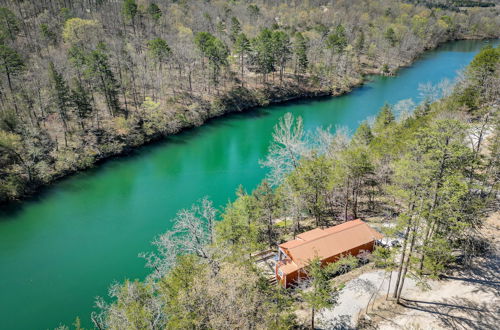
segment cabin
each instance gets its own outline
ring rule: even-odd
[[[286,288],[303,278],[307,277],[305,269],[309,261],[316,257],[319,257],[323,265],[337,261],[343,256],[350,255],[357,256],[364,251],[373,251],[376,241],[381,239],[384,236],[360,219],[355,219],[336,226],[323,229],[317,228],[300,234],[293,240],[283,243],[278,246],[278,255],[275,270],[276,281]]]

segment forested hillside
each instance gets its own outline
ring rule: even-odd
[[[445,97],[439,101],[424,101],[413,111],[389,104],[383,107],[373,122],[364,122],[351,139],[340,130],[334,134],[324,129],[309,135],[303,130],[301,119],[287,115],[276,125],[273,144],[265,163],[271,170],[270,175],[251,194],[239,189],[236,201],[228,204],[222,213],[220,222],[216,222],[217,212],[208,199],[202,199],[190,209],[179,211],[173,229],[155,239],[156,252],[143,255],[153,273],[145,280],[113,285],[110,292],[114,302],[98,301],[99,312],[91,316],[98,329],[148,328],[186,329],[191,328],[286,329],[296,327],[295,310],[305,308],[318,311],[334,304],[336,291],[342,290],[329,280],[331,274],[338,274],[358,264],[357,258],[349,257],[322,269],[313,259],[308,270],[311,280],[309,289],[284,291],[268,283],[251,259],[251,253],[284,241],[307,229],[335,224],[357,217],[378,219],[389,228],[387,235],[401,234],[401,244],[390,249],[381,247],[375,251],[375,265],[396,272],[393,301],[399,303],[406,278],[410,275],[423,284],[446,273],[448,267],[458,259],[469,266],[475,258],[487,251],[487,244],[480,232],[485,216],[495,200],[500,180],[500,48],[487,47],[476,56],[456,86],[443,92]]]
[[[9,1],[2,0],[0,8],[0,202],[20,198],[37,187],[64,175],[93,165],[96,161],[165,135],[176,133],[183,128],[200,125],[208,118],[225,113],[296,97],[341,93],[361,82],[366,73],[392,74],[399,66],[409,64],[424,50],[449,39],[499,37],[499,9],[488,7],[435,6],[434,2],[376,1],[359,0],[327,1],[156,1],[149,0]]]

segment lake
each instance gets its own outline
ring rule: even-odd
[[[458,70],[464,68],[487,41],[458,41],[445,44],[424,54],[412,67],[400,70],[396,77],[375,77],[369,82],[344,96],[294,102],[257,109],[212,120],[202,126],[165,139],[161,142],[138,149],[130,156],[107,161],[95,168],[58,182],[34,198],[0,211],[0,329],[42,329],[53,328],[61,324],[71,325],[76,316],[80,316],[84,325],[90,325],[90,316],[96,296],[105,296],[109,285],[114,281],[122,281],[127,278],[144,278],[148,271],[138,253],[152,249],[150,243],[155,236],[171,228],[171,220],[179,209],[186,208],[203,196],[209,196],[217,206],[222,206],[235,197],[234,192],[240,183],[250,192],[265,176],[266,170],[259,166],[259,160],[265,157],[273,129],[279,118],[288,112],[303,117],[305,129],[313,129],[319,126],[342,125],[354,131],[361,121],[375,115],[385,102],[393,103],[410,98],[419,101],[418,84],[430,82],[435,84],[444,79],[455,79]]]

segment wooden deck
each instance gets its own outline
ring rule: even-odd
[[[277,254],[276,250],[270,250],[261,251],[257,253],[252,255],[254,262],[259,269],[261,269],[264,275],[268,280],[270,284],[277,284],[277,280],[275,274],[275,270],[276,262],[275,258]]]

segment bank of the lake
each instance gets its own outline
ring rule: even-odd
[[[308,83],[306,78],[304,78],[305,83],[299,83],[293,79],[282,85],[271,83],[263,87],[254,88],[238,87],[224,94],[219,95],[213,99],[211,103],[202,103],[197,111],[204,114],[196,122],[182,121],[179,128],[174,133],[166,133],[162,130],[149,135],[143,135],[138,139],[130,140],[124,139],[118,135],[113,138],[118,143],[111,148],[96,153],[86,161],[77,163],[70,167],[62,167],[52,173],[48,174],[44,181],[40,180],[27,181],[22,183],[23,189],[14,200],[9,199],[5,200],[0,198],[0,207],[14,209],[23,201],[31,197],[38,198],[37,194],[42,194],[45,189],[58,182],[70,176],[90,169],[116,157],[127,157],[138,148],[161,141],[167,136],[195,128],[221,116],[229,115],[239,112],[248,111],[258,107],[287,103],[291,101],[314,99],[319,97],[340,96],[350,92],[364,83],[372,75],[394,76],[400,69],[411,65],[412,61],[395,60],[386,71],[381,65],[364,58],[361,62],[361,78],[351,78],[344,81],[343,86],[321,87],[315,87]],[[465,39],[482,42],[482,37],[464,36]],[[425,50],[430,50],[441,45],[437,42]],[[423,54],[419,54],[413,59],[417,60]]]
[[[169,222],[178,209],[187,207],[200,197],[208,194],[216,205],[223,205],[234,196],[235,189],[241,183],[249,191],[265,176],[265,170],[259,167],[258,160],[265,156],[274,124],[286,111],[302,116],[307,130],[319,126],[344,125],[354,130],[361,121],[376,114],[385,101],[392,103],[409,98],[419,99],[418,84],[427,82],[436,83],[445,78],[452,79],[457,76],[457,71],[467,65],[485,43],[481,41],[461,41],[447,44],[427,53],[410,68],[402,69],[396,77],[378,77],[344,96],[300,101],[260,108],[244,113],[234,114],[210,121],[203,126],[168,138],[164,141],[134,151],[130,157],[111,160],[99,167],[79,174],[58,183],[30,201],[8,210],[3,209],[0,216],[0,314],[3,329],[42,329],[55,327],[61,322],[70,325],[78,314],[87,326],[95,295],[106,295],[106,289],[113,280],[121,281],[126,278],[142,278],[147,272],[137,254],[151,249],[149,243],[153,237],[171,226]]]

